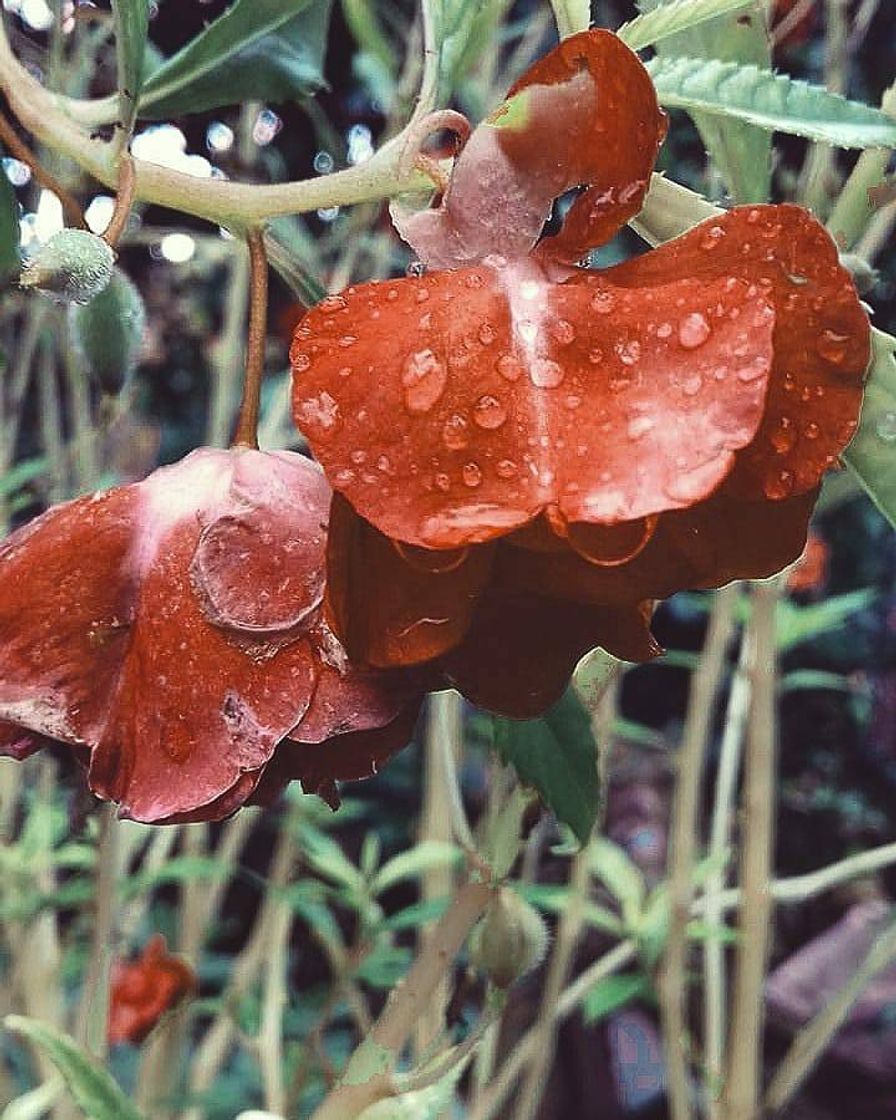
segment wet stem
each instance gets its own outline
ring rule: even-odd
[[[268,266],[262,229],[252,229],[246,236],[250,260],[250,292],[248,332],[244,386],[237,424],[232,447],[258,448],[257,436],[260,407],[261,388],[264,372],[264,365],[268,296]]]

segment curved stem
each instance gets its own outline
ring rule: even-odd
[[[34,180],[41,186],[51,191],[59,198],[67,223],[77,228],[86,228],[86,223],[80,205],[74,197],[50,172],[45,169],[32,151],[18,135],[11,123],[4,114],[0,111],[0,140],[10,154],[30,168]]]
[[[112,248],[116,247],[126,227],[134,199],[135,181],[134,161],[131,155],[124,153],[120,161],[115,204],[112,216],[108,225],[102,236],[108,245]]]
[[[258,448],[257,435],[260,406],[261,385],[263,380],[268,294],[268,269],[263,233],[260,229],[249,231],[246,238],[250,257],[250,301],[245,380],[236,431],[232,446]]]

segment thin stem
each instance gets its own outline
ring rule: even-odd
[[[59,181],[54,175],[44,168],[36,156],[28,146],[18,135],[8,118],[0,111],[0,140],[9,153],[30,168],[33,178],[39,185],[55,194],[59,199],[68,224],[78,228],[87,228],[81,207],[77,200]]]
[[[754,585],[752,609],[755,646],[752,700],[744,781],[740,924],[726,1083],[723,1098],[725,1120],[753,1120],[759,1109],[763,1015],[763,992],[773,907],[771,885],[775,803],[776,733],[775,687],[776,683],[776,643],[775,616],[779,584],[774,580]]]
[[[678,754],[678,770],[672,809],[670,866],[669,872],[670,920],[659,986],[667,1071],[667,1091],[672,1120],[687,1120],[691,1115],[691,1091],[687,1053],[688,1032],[685,1013],[687,934],[693,890],[693,876],[697,842],[699,797],[715,699],[725,667],[726,653],[733,626],[733,611],[738,589],[733,585],[717,593],[710,618],[705,648],[693,675],[682,741]]]
[[[719,755],[708,855],[711,871],[707,876],[705,888],[705,921],[709,928],[716,928],[722,921],[721,895],[724,888],[726,855],[730,847],[733,809],[750,701],[753,652],[752,630],[747,629],[742,640],[737,669],[732,680]],[[703,944],[704,982],[703,986],[705,1079],[709,1089],[709,1113],[711,1120],[718,1120],[718,1099],[722,1083],[727,999],[724,946],[718,938],[707,938]]]
[[[115,204],[109,224],[102,236],[110,247],[116,247],[125,229],[133,205],[135,188],[135,174],[133,157],[125,152],[120,159]]]
[[[261,388],[264,372],[268,293],[268,268],[263,233],[260,229],[254,229],[247,233],[250,262],[250,294],[248,331],[244,387],[235,436],[232,446],[258,448],[257,436],[260,407]]]

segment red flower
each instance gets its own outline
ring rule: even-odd
[[[112,968],[108,1026],[108,1039],[111,1044],[142,1042],[157,1024],[164,1013],[172,1009],[196,989],[196,978],[191,968],[182,959],[168,954],[165,937],[157,933],[147,943],[140,958],[133,961],[116,961]]]
[[[50,510],[0,544],[0,722],[0,752],[23,758],[46,737],[71,744],[89,766],[89,785],[99,796],[121,802],[121,815],[144,821],[216,819],[231,813],[253,795],[272,759],[276,765],[262,787],[265,796],[291,778],[301,778],[305,789],[331,794],[333,779],[368,774],[375,760],[406,744],[422,692],[406,675],[359,673],[349,667],[344,651],[323,618],[324,556],[330,490],[316,465],[295,453],[204,449],[136,484],[78,499]]]
[[[572,604],[613,612],[631,638],[642,618],[641,647],[622,656],[649,654],[640,603],[686,588],[718,586],[735,578],[768,576],[799,555],[820,479],[855,431],[869,349],[869,324],[832,241],[811,215],[793,205],[738,208],[643,256],[599,272],[576,266],[590,249],[610,239],[641,206],[665,124],[650,79],[637,57],[609,32],[591,31],[570,37],[523,76],[502,107],[475,130],[456,162],[448,189],[438,208],[397,216],[398,228],[428,266],[444,271],[349,289],[312,309],[297,329],[292,349],[295,417],[337,492],[328,568],[334,615],[351,656],[378,666],[407,664],[449,653],[466,664],[461,643],[486,609],[496,627],[513,626],[513,603],[527,602],[530,616],[502,645],[520,641],[540,660],[543,627],[552,626],[562,647],[573,623],[612,650],[603,620]],[[540,236],[555,200],[571,187],[582,187],[556,236]]]

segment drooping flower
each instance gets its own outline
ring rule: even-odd
[[[367,775],[376,760],[405,745],[422,695],[418,682],[403,674],[361,673],[353,669],[323,616],[324,563],[330,490],[318,467],[298,454],[238,449],[227,451],[203,449],[137,483],[79,499],[48,511],[0,544],[0,752],[22,758],[48,739],[66,742],[87,765],[90,788],[101,797],[120,802],[122,815],[145,821],[215,819],[228,815],[251,797],[273,759],[277,762],[264,787],[266,797],[292,777],[333,798],[333,779]]]
[[[173,1009],[196,989],[196,977],[188,964],[179,957],[169,954],[164,936],[157,933],[148,941],[139,957],[131,961],[117,960],[112,967],[107,1035],[111,1044],[140,1043],[147,1037],[165,1013]]]
[[[643,614],[639,604],[677,591],[772,574],[800,555],[819,482],[855,431],[869,351],[869,324],[831,238],[808,213],[792,205],[737,208],[646,254],[599,272],[577,264],[614,235],[641,207],[665,125],[650,79],[637,57],[608,31],[571,36],[527,72],[497,111],[475,129],[456,161],[447,191],[435,209],[394,212],[399,231],[433,272],[396,281],[360,285],[321,302],[300,323],[293,342],[294,415],[337,493],[329,560],[330,593],[338,628],[352,656],[379,666],[413,663],[458,651],[483,608],[513,597],[541,613],[528,634],[515,633],[538,661],[543,624],[589,626],[580,605]],[[555,200],[571,188],[580,188],[555,236],[541,236]],[[593,644],[605,644],[596,618],[590,627]]]

